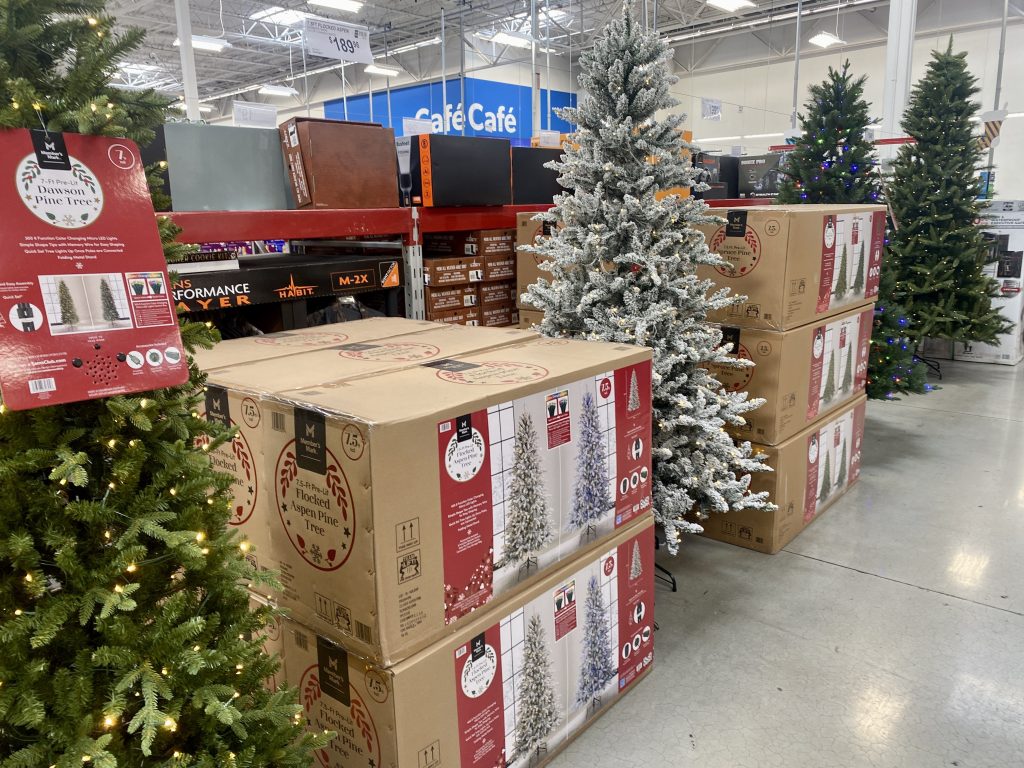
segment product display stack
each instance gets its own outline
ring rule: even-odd
[[[729,262],[725,268],[702,267],[702,275],[748,299],[714,315],[737,357],[755,362],[755,367],[739,369],[714,366],[714,373],[729,389],[767,400],[765,405],[747,415],[745,427],[731,430],[736,438],[752,441],[775,472],[752,476],[752,490],[768,491],[778,510],[771,513],[741,510],[711,517],[703,526],[706,536],[768,553],[778,552],[858,479],[864,426],[866,372],[884,243],[885,211],[880,205],[803,205],[729,209],[725,224],[701,226],[710,248]]]
[[[518,325],[519,320],[515,296],[516,284],[515,229],[499,229],[444,233],[429,233],[424,236],[424,289],[427,319],[461,325],[499,327]]]
[[[551,225],[536,218],[536,213],[518,213],[517,218],[516,241],[516,267],[517,273],[516,298],[521,328],[533,328],[543,320],[543,311],[530,304],[527,294],[528,287],[540,278],[551,279],[550,273],[541,267],[543,260],[538,253],[524,250],[523,246],[534,246],[542,236],[550,235]]]
[[[253,598],[278,602],[289,614],[267,643],[283,650],[283,681],[298,688],[310,731],[338,734],[318,756],[324,766],[536,765],[553,755],[649,670],[653,661],[653,518],[651,512],[651,352],[643,347],[544,339],[529,331],[384,318],[222,343],[198,361],[209,372],[205,417],[240,429],[233,441],[212,451],[213,463],[235,477],[235,523],[255,564],[279,572],[283,588]]]

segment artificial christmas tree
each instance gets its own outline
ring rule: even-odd
[[[929,391],[932,387],[926,381],[927,368],[914,354],[915,343],[909,336],[910,321],[901,305],[892,299],[896,277],[892,267],[884,262],[880,282],[879,302],[875,310],[866,387],[869,398],[892,400],[902,393],[921,393]]]
[[[539,616],[534,614],[530,619],[526,633],[522,655],[522,672],[517,684],[516,717],[516,729],[514,759],[531,758],[545,745],[547,737],[559,720],[552,684],[546,634]]]
[[[108,282],[105,278],[100,280],[100,288],[102,311],[103,318],[112,325],[120,318],[119,312],[116,305],[113,294]]]
[[[836,483],[837,488],[841,488],[846,484],[847,444],[845,438],[842,444],[842,448],[839,461],[839,468]]]
[[[568,336],[653,346],[653,497],[656,520],[664,526],[669,552],[677,552],[680,532],[700,532],[701,526],[686,519],[734,509],[770,507],[766,494],[749,493],[749,473],[767,468],[746,443],[736,445],[723,429],[724,424],[743,425],[743,415],[761,404],[742,393],[727,392],[705,366],[714,363],[743,368],[751,364],[731,357],[720,330],[706,322],[709,310],[731,306],[742,300],[696,277],[697,265],[725,266],[725,261],[710,252],[695,224],[715,222],[703,201],[671,194],[658,201],[656,192],[691,185],[699,173],[684,158],[680,114],[658,119],[658,112],[677,106],[668,89],[676,79],[667,73],[671,53],[665,43],[638,23],[631,3],[626,3],[621,16],[610,23],[591,49],[581,54],[581,106],[559,110],[560,116],[578,127],[561,161],[553,163],[567,192],[556,197],[554,209],[540,217],[551,225],[552,235],[529,248],[552,274],[528,287],[529,303],[546,313],[539,331],[548,336]]]
[[[576,706],[599,706],[601,692],[618,671],[613,661],[609,623],[602,593],[602,589],[596,577],[591,577],[588,584],[583,629],[583,639],[582,662],[576,698]],[[639,546],[639,542],[635,542],[634,553]]]
[[[865,282],[866,250],[864,240],[860,245],[855,281],[852,288],[854,295],[860,295],[864,290]]]
[[[854,350],[850,349],[847,354],[841,386],[842,393],[849,393],[853,385],[853,366]]]
[[[80,320],[74,300],[65,281],[61,280],[58,284],[58,297],[61,321],[61,325],[73,330]]]
[[[627,405],[627,410],[631,412],[636,411],[640,406],[639,392],[637,379],[635,371],[631,374],[629,394],[629,397]]]
[[[539,461],[536,432],[530,414],[524,412],[518,422],[515,438],[512,478],[505,531],[502,565],[521,564],[528,573],[531,564],[536,565],[536,555],[551,539],[549,503],[544,493],[543,471]]]
[[[823,503],[828,498],[831,493],[832,488],[830,459],[830,455],[826,450],[824,463],[822,471],[822,483],[818,498],[819,503]]]
[[[830,403],[834,398],[836,394],[835,380],[836,372],[836,366],[835,351],[833,350],[830,354],[829,362],[825,378],[825,386],[821,398],[823,403]]]
[[[4,479],[0,518],[0,767],[9,768],[156,766],[307,766],[321,739],[303,735],[294,691],[267,692],[262,683],[279,668],[253,637],[274,619],[270,608],[251,610],[241,579],[257,577],[243,556],[249,545],[226,532],[231,479],[212,469],[202,445],[216,447],[231,435],[197,417],[203,376],[192,364],[190,383],[181,387],[16,413],[0,407],[0,474]],[[107,83],[118,62],[142,43],[140,30],[118,33],[101,0],[8,2],[0,19],[0,125],[122,136],[145,143],[163,118],[167,101],[150,91],[120,91]],[[187,351],[214,343],[213,333],[204,324],[182,323],[181,338]],[[173,227],[164,223],[160,234],[173,235]]]
[[[639,542],[635,542],[631,556],[630,573],[629,575],[630,581],[640,577],[643,573],[643,569],[641,555],[639,546]]]
[[[570,531],[584,529],[584,535],[593,535],[596,531],[595,525],[614,504],[609,494],[609,479],[604,435],[601,430],[597,409],[592,395],[588,392],[582,397],[575,484],[572,507],[568,526]],[[635,371],[632,378],[632,385],[636,384]]]
[[[914,87],[901,125],[914,142],[899,147],[888,192],[896,228],[891,237],[891,256],[896,270],[895,297],[903,304],[910,319],[909,333],[915,340],[930,337],[959,341],[995,342],[997,336],[1012,327],[990,301],[998,292],[997,282],[983,272],[987,249],[976,222],[979,216],[977,168],[981,157],[974,120],[979,105],[971,99],[978,93],[977,81],[967,69],[966,53],[953,54],[952,36],[945,52],[934,51],[924,76]]]
[[[844,244],[841,252],[841,256],[838,268],[838,274],[836,284],[832,294],[841,300],[847,294],[848,290],[847,272],[848,270],[848,249],[846,244]]]

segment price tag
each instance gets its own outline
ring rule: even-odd
[[[308,18],[305,23],[305,47],[310,55],[350,62],[369,64],[373,63],[368,30],[364,27],[359,27],[326,19]]]

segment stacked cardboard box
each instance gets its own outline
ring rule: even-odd
[[[321,329],[276,339],[225,343],[201,359],[210,372],[208,416],[244,425],[248,461],[220,465],[236,474],[239,498],[253,510],[246,522],[243,544],[263,566],[279,571],[285,590],[274,598],[290,610],[283,634],[286,681],[300,688],[310,727],[339,733],[323,754],[325,766],[345,766],[372,759],[376,765],[429,766],[443,752],[451,765],[474,765],[550,756],[648,670],[652,662],[653,552],[650,482],[650,350],[628,346],[544,340],[524,330],[468,328],[382,319],[345,324],[330,336]],[[516,717],[523,704],[549,700],[547,690],[531,690],[529,669],[544,665],[554,683],[551,715],[531,724]],[[594,672],[594,653],[605,656],[606,666]],[[428,694],[434,704],[427,713],[421,704]]]
[[[443,233],[429,233],[424,236],[424,274],[426,313],[427,319],[457,324],[499,327],[518,324],[517,308],[513,295],[516,273],[516,264],[514,251],[515,231],[509,229]]]
[[[530,327],[541,321],[542,313],[523,299],[529,286],[541,278],[550,279],[550,273],[543,268],[541,258],[535,254],[523,250],[524,246],[533,245],[541,237],[550,235],[550,225],[535,218],[536,213],[518,213],[517,218],[516,241],[516,269],[517,273],[516,296],[517,305],[520,311],[520,320],[522,327]]]
[[[765,398],[765,405],[748,415],[745,426],[733,430],[735,437],[752,441],[756,452],[766,454],[774,473],[753,475],[752,490],[767,491],[779,509],[776,513],[747,512],[713,516],[705,525],[706,536],[771,553],[781,549],[858,478],[864,418],[864,391],[884,240],[885,214],[882,206],[809,206],[763,207],[728,210],[725,224],[701,227],[710,247],[728,262],[723,268],[702,267],[699,275],[746,297],[744,302],[712,315],[722,325],[724,340],[731,343],[734,356],[757,363],[753,368],[739,369],[718,365],[711,368],[729,391],[747,391],[751,398]]]

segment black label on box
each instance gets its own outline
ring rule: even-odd
[[[724,326],[721,327],[722,337],[722,345],[731,344],[731,354],[736,354],[740,347],[740,330],[738,327]]]
[[[450,359],[441,359],[421,364],[423,366],[451,372],[461,372],[480,367],[478,364]]]
[[[456,432],[457,442],[464,442],[472,438],[472,419],[471,415],[466,415],[456,418]]]
[[[59,132],[53,131],[49,132],[37,129],[33,129],[30,133],[37,161],[41,169],[67,171],[71,170],[70,158],[68,153],[63,135]]]
[[[364,343],[347,343],[334,348],[338,350],[353,352],[359,352],[378,348],[380,345]]]
[[[318,665],[321,691],[347,707],[351,705],[350,680],[347,652],[340,647],[323,638],[317,637],[317,647]]]
[[[727,213],[726,237],[745,237],[746,233],[748,212],[744,210],[729,210]]]
[[[485,633],[482,633],[471,639],[471,660],[476,661],[484,657],[486,653],[486,646]]]
[[[230,414],[228,396],[226,389],[215,386],[207,386],[205,395],[206,415],[207,421],[220,423],[225,426],[230,426]]]
[[[316,412],[302,409],[296,409],[294,415],[296,458],[297,465],[302,469],[321,475],[326,474],[326,430],[325,415]]]

